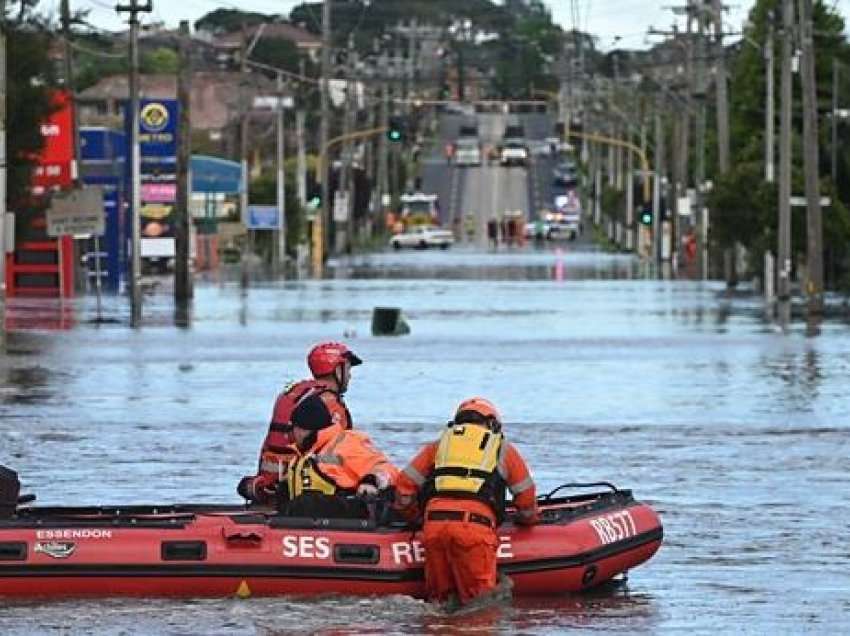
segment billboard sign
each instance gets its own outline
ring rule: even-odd
[[[39,195],[50,189],[69,187],[72,181],[71,166],[73,155],[73,148],[72,125],[73,120],[71,100],[67,92],[57,91],[52,96],[53,104],[56,109],[41,125],[40,131],[44,141],[44,145],[35,165],[32,179],[33,193]]]
[[[280,228],[278,209],[276,205],[248,205],[247,228],[253,230],[279,230]]]

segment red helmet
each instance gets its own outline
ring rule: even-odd
[[[362,360],[351,351],[345,344],[337,342],[324,342],[314,346],[310,351],[307,357],[307,364],[315,378],[332,374],[346,359],[354,366],[361,364]]]
[[[491,420],[497,424],[501,425],[501,417],[497,409],[489,400],[479,397],[474,397],[463,401],[456,410],[455,417],[455,422],[459,423],[470,420],[464,419],[472,416],[470,419],[477,419],[473,416],[478,415],[485,420]]]

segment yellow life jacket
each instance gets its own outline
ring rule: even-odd
[[[314,453],[309,453],[290,464],[287,479],[289,498],[294,499],[306,493],[318,493],[328,495],[333,495],[337,493],[338,487],[335,481],[319,469],[317,457]]]
[[[433,495],[450,495],[480,498],[495,505],[498,460],[503,440],[502,432],[494,432],[483,426],[470,423],[450,424],[440,438],[435,458]]]

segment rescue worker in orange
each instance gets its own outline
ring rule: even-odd
[[[381,452],[376,449],[366,433],[349,429],[334,419],[318,389],[313,389],[300,399],[291,414],[292,434],[297,456],[289,463],[286,480],[288,501],[282,510],[285,514],[295,516],[364,518],[368,515],[364,501],[351,496],[372,497],[394,484],[399,472]]]
[[[521,455],[502,433],[501,417],[493,404],[485,399],[477,397],[462,401],[453,419],[438,440],[423,447],[396,480],[396,505],[407,518],[417,517],[421,500],[425,502],[423,523],[425,555],[425,581],[429,600],[446,603],[452,596],[462,605],[496,590],[498,581],[496,557],[498,545],[497,528],[505,515],[505,488],[510,489],[516,509],[514,524],[531,525],[538,521],[535,484]]]
[[[243,477],[236,490],[244,499],[262,504],[271,504],[275,501],[278,483],[285,480],[289,463],[296,453],[292,432],[290,417],[298,401],[310,391],[317,391],[330,412],[333,422],[347,429],[353,428],[352,418],[343,398],[351,377],[351,368],[362,363],[361,359],[352,352],[345,344],[336,342],[323,342],[312,347],[307,356],[307,364],[314,378],[290,384],[277,396],[268,430],[260,451],[258,471],[256,475]]]

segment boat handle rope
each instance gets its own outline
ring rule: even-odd
[[[578,482],[562,484],[546,494],[541,496],[540,499],[545,500],[549,500],[557,493],[563,489],[572,488],[584,488],[601,487],[599,486],[610,488],[613,493],[619,492],[619,489],[612,483],[605,481],[600,481],[596,482],[586,482],[582,483]]]

